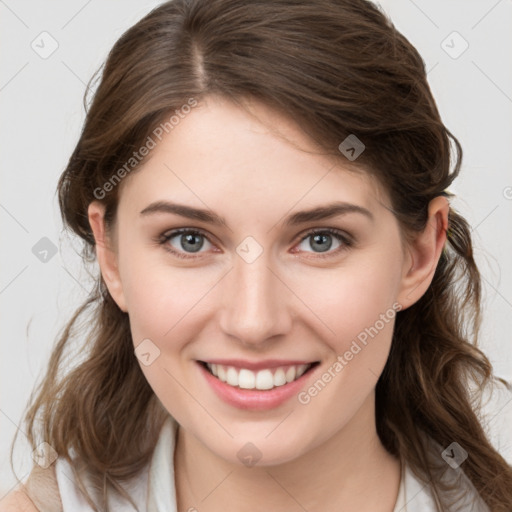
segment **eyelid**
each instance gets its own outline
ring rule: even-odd
[[[339,236],[347,241],[354,242],[354,238],[347,232],[343,230],[337,228],[325,227],[319,227],[317,228],[310,228],[304,231],[297,236],[298,241],[302,241],[306,238],[312,235],[326,233]]]
[[[189,233],[200,234],[209,240],[211,236],[200,228],[190,227],[184,227],[182,228],[176,228],[168,230],[159,235],[158,240],[162,240],[166,239],[167,240],[178,234]]]

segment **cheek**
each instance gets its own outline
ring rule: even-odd
[[[394,322],[400,306],[396,301],[401,280],[401,258],[391,247],[388,254],[384,249],[374,253],[369,252],[360,258],[348,261],[346,265],[323,275],[317,272],[314,282],[306,276],[302,277],[301,292],[303,297],[307,297],[307,303],[328,329],[322,328],[324,334],[323,341],[329,348],[329,355],[323,371],[312,384],[300,397],[300,403],[324,410],[330,410],[333,430],[346,423],[372,391],[386,363],[391,345]]]
[[[127,303],[134,341],[141,337],[146,338],[153,338],[162,343],[167,342],[177,330],[182,331],[183,327],[182,321],[190,314],[197,316],[201,310],[201,300],[211,287],[196,275],[193,277],[185,271],[164,269],[146,269],[141,272],[132,271],[127,283],[126,290]]]
[[[205,318],[202,313],[202,299],[217,281],[211,276],[200,276],[197,270],[174,268],[160,263],[156,264],[132,252],[132,257],[123,268],[124,279],[123,284],[129,313],[130,327],[136,354],[142,371],[147,381],[166,409],[183,425],[187,427],[193,416],[189,413],[196,410],[197,404],[183,388],[189,389],[193,386],[188,359],[188,346],[198,335],[197,327],[203,325]],[[150,361],[144,361],[143,353],[150,353]]]
[[[133,240],[127,235],[125,240],[120,240],[120,274],[135,345],[145,338],[155,339],[159,343],[169,338],[182,318],[191,313],[200,310],[200,301],[215,283],[215,276],[206,273],[200,269],[180,267],[167,263],[164,249],[159,247],[147,247],[139,240]]]
[[[375,386],[388,358],[396,314],[402,307],[396,302],[401,278],[401,257],[393,248],[366,255],[353,264],[349,264],[328,276],[323,277],[314,289],[315,293],[309,295],[312,301],[316,301],[316,311],[333,332],[325,336],[325,343],[329,345],[331,355],[324,371],[302,397],[302,404],[316,403],[313,407],[329,409],[332,418],[336,418],[333,428],[345,423],[363,402]]]
[[[375,325],[383,339],[391,338],[391,328],[395,314],[396,300],[400,286],[401,272],[401,261],[398,255],[387,254],[383,251],[374,254],[370,253],[360,258],[347,260],[347,264],[323,273],[316,271],[303,272],[299,280],[295,278],[297,293],[326,328],[321,331],[326,333],[325,339],[336,353],[342,353],[349,348],[351,342],[361,334],[360,338],[364,338],[364,334],[369,328],[373,333]]]

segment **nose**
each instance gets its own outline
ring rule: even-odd
[[[221,301],[222,305],[220,316],[220,327],[223,333],[236,339],[246,346],[254,348],[265,347],[270,340],[274,341],[277,336],[286,334],[291,329],[292,319],[290,312],[290,298],[292,294],[285,284],[279,278],[276,271],[270,268],[269,262],[265,251],[261,256],[251,263],[247,263],[244,259],[236,257],[233,270],[226,277],[226,281],[221,290],[222,297]]]

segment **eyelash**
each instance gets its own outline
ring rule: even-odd
[[[320,234],[328,234],[333,236],[340,241],[342,245],[333,251],[327,252],[326,254],[316,253],[315,258],[321,258],[323,259],[332,257],[344,250],[351,248],[354,244],[353,239],[343,232],[332,228],[318,228],[309,231],[300,238],[296,245],[301,243],[308,238]],[[189,234],[202,236],[212,243],[208,236],[203,232],[195,228],[180,228],[167,233],[162,234],[155,240],[158,244],[163,246],[164,250],[179,258],[186,259],[195,259],[201,256],[193,256],[189,255],[185,256],[186,253],[178,252],[171,248],[167,242],[176,236],[182,234]]]

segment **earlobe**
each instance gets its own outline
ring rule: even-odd
[[[118,259],[113,242],[107,235],[104,222],[105,206],[98,201],[92,201],[88,208],[88,218],[95,240],[95,245],[96,255],[103,279],[104,280],[110,294],[121,310],[127,313],[127,309],[118,266]]]
[[[404,309],[412,305],[422,297],[432,282],[438,262],[445,244],[448,225],[449,202],[443,195],[435,198],[430,202],[428,212],[428,219],[424,230],[415,237],[413,241],[409,243],[409,257],[405,263],[401,289],[398,300]]]

